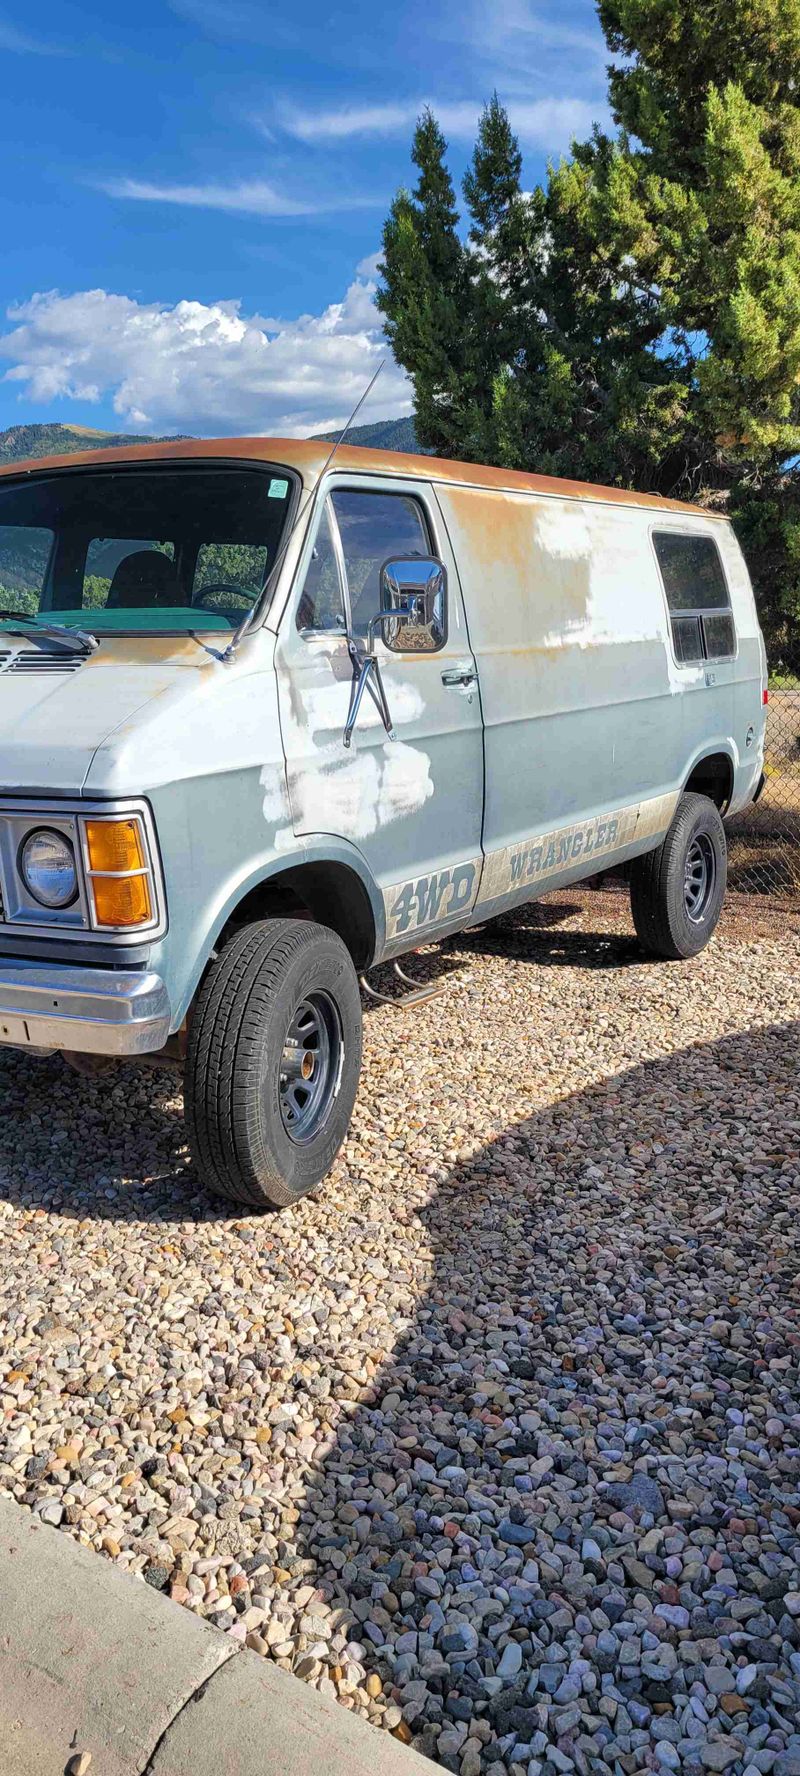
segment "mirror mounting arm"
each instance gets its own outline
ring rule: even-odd
[[[391,741],[396,738],[382,680],[378,658],[374,652],[373,624],[379,619],[373,619],[368,628],[367,647],[363,650],[352,635],[348,640],[348,649],[353,667],[349,708],[343,735],[343,746],[349,749],[356,722],[365,691],[369,692],[383,723],[387,736]]]
[[[343,734],[343,746],[349,749],[364,692],[368,691],[378,711],[389,739],[396,739],[382,678],[379,661],[374,650],[375,632],[388,622],[400,620],[415,621],[417,616],[413,602],[405,601],[389,609],[382,609],[371,618],[367,624],[366,641],[362,644],[351,632],[348,636],[348,650],[353,667],[349,709]]]

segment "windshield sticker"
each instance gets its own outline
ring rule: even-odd
[[[270,482],[268,492],[268,497],[276,499],[284,499],[288,491],[289,480],[273,478]]]

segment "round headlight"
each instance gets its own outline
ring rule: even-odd
[[[28,835],[21,848],[19,858],[19,870],[27,890],[38,903],[47,908],[54,909],[66,908],[75,900],[78,890],[77,870],[72,846],[64,835],[54,830],[41,828]]]

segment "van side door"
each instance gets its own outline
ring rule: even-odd
[[[359,848],[382,894],[386,920],[385,954],[398,954],[463,923],[475,899],[480,873],[483,796],[483,751],[480,700],[459,585],[445,529],[429,488],[416,480],[332,474],[318,495],[315,521],[289,601],[281,617],[276,654],[281,720],[293,830],[296,838],[325,834]],[[405,636],[396,652],[378,630],[374,645],[395,737],[390,740],[372,698],[363,697],[349,750],[342,744],[354,673],[348,646],[348,630],[363,643],[369,621],[380,610],[380,571],[387,559],[434,554],[447,569],[446,625],[434,648],[413,649]]]
[[[681,758],[680,718],[668,671],[663,600],[648,535],[648,514],[600,501],[462,487],[441,482],[436,492],[458,560],[472,642],[480,675],[486,762],[484,868],[476,912],[486,918],[567,882],[577,880],[656,844],[669,824],[677,798]]]

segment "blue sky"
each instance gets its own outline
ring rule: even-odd
[[[528,185],[597,119],[606,122],[604,46],[591,0],[399,0],[315,0],[271,6],[263,0],[144,0],[125,8],[108,0],[0,0],[0,133],[5,176],[0,186],[0,424],[50,420],[141,431],[304,433],[343,421],[382,352],[373,300],[375,256],[390,197],[412,175],[409,147],[415,116],[430,101],[449,139],[451,168],[459,180],[469,157],[479,108],[496,87],[521,137]],[[362,419],[408,412],[408,385],[390,362]]]

